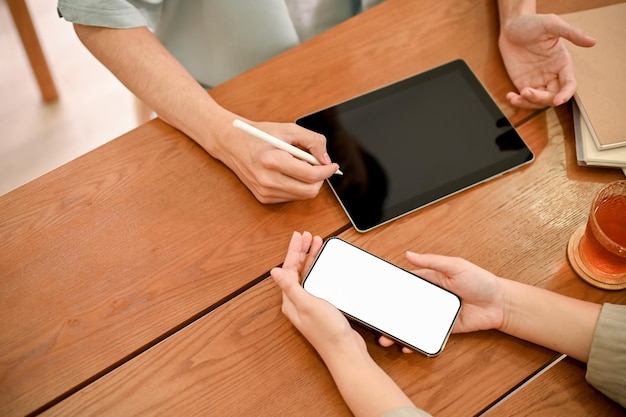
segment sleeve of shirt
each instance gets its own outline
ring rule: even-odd
[[[384,0],[362,0],[360,1],[361,11],[362,11],[366,10],[382,2]]]
[[[389,411],[385,413],[382,417],[432,417],[430,414],[418,408],[414,407],[400,407],[402,408],[397,408]]]
[[[59,15],[69,22],[85,25],[120,29],[147,26],[147,22],[140,10],[135,5],[128,1],[120,0],[59,0],[57,4]]]
[[[594,334],[587,367],[586,380],[593,386],[607,396],[626,408],[626,305],[615,305],[607,303],[603,305],[602,310]]]

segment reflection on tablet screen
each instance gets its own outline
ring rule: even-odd
[[[328,155],[339,164],[345,175],[331,177],[328,182],[357,230],[366,231],[436,201],[532,161],[533,154],[464,61],[457,60],[299,119],[296,123],[327,136]]]

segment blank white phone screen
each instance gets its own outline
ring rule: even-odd
[[[367,326],[386,335],[411,348],[430,356],[438,355],[444,347],[461,306],[461,302],[458,296],[338,238],[330,238],[326,242],[302,284],[306,291],[329,302],[345,314]]]

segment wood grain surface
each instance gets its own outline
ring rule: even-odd
[[[584,377],[586,371],[585,365],[571,358],[566,357],[523,387],[511,397],[488,412],[490,417],[542,416],[549,417],[558,415],[600,417],[618,417],[626,415],[626,411],[619,405],[600,393],[587,383]]]
[[[87,388],[45,412],[45,416],[88,415],[150,415],[157,411],[169,415],[330,415],[335,416],[350,415],[321,359],[280,312],[281,295],[270,278],[233,300],[217,309],[158,345],[95,382]],[[554,354],[532,345],[491,332],[452,338],[441,356],[433,359],[419,354],[404,355],[397,349],[383,349],[375,344],[375,335],[362,331],[374,358],[418,404],[436,415],[459,415],[460,410],[479,411],[533,371],[540,365],[554,358]]]
[[[315,352],[279,312],[280,294],[267,277],[269,269],[281,263],[292,230],[307,230],[325,237],[337,234],[405,268],[404,250],[429,251],[464,257],[503,276],[594,301],[626,302],[625,292],[608,292],[591,287],[575,276],[564,255],[568,237],[585,218],[592,196],[604,183],[622,177],[620,171],[577,167],[569,106],[538,112],[513,109],[503,97],[512,87],[497,51],[498,22],[495,1],[388,1],[210,91],[223,106],[254,120],[292,121],[300,116],[457,58],[465,59],[532,148],[537,158],[532,164],[433,205],[364,235],[354,231],[327,187],[312,201],[267,206],[258,203],[230,171],[175,129],[157,119],[0,198],[0,414],[9,416],[29,414],[80,415],[178,414],[345,415],[349,413]],[[442,356],[434,360],[376,346],[375,335],[363,332],[374,357],[421,407],[438,415],[466,415],[480,412],[558,356],[553,352],[492,332],[452,337]]]
[[[225,414],[288,415],[297,411],[298,415],[349,415],[320,359],[280,313],[280,292],[267,280],[159,344],[48,411],[45,415],[68,415],[80,411],[85,415],[143,415],[158,409],[170,414]],[[617,172],[610,170],[584,170],[578,174],[587,181],[571,181],[565,161],[566,149],[574,144],[570,126],[566,122],[567,106],[544,113],[521,126],[518,130],[536,152],[537,158],[533,164],[365,234],[349,229],[340,236],[400,266],[410,268],[403,256],[406,249],[463,256],[501,275],[534,285],[547,287],[594,301],[626,302],[626,292],[609,292],[593,288],[575,276],[565,258],[565,246],[571,230],[584,218],[589,203],[584,200]],[[483,411],[558,357],[556,353],[494,331],[452,336],[443,353],[435,359],[416,354],[407,356],[394,349],[384,349],[376,345],[376,335],[362,330],[374,358],[411,397],[415,403],[437,416],[475,415]],[[199,357],[212,362],[211,366],[194,367]]]
[[[31,412],[100,374],[166,336],[197,315],[207,311],[258,280],[272,267],[281,262],[291,231],[307,227],[326,237],[347,225],[347,219],[327,188],[313,201],[269,206],[259,204],[232,173],[183,135],[159,121],[155,121],[0,198],[0,318],[0,375],[4,389],[0,390],[0,415],[18,415]]]

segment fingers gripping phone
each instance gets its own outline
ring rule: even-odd
[[[324,244],[302,284],[306,291],[331,303],[349,318],[385,335],[401,344],[429,356],[436,356],[442,351],[461,308],[461,301],[458,296],[339,238],[330,238]]]

